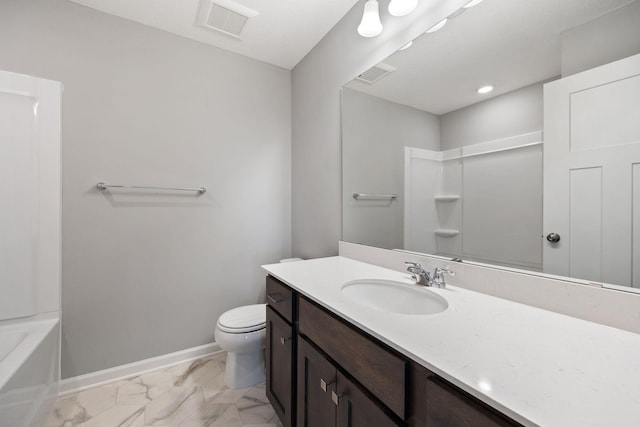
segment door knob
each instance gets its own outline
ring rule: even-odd
[[[552,243],[556,243],[560,241],[560,235],[556,233],[551,233],[546,236],[547,241],[551,242]]]

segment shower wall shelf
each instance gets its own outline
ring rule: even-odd
[[[460,195],[438,195],[433,197],[436,202],[451,202],[456,201],[460,199]]]
[[[456,236],[460,233],[459,230],[453,229],[437,229],[435,230],[434,231],[435,235],[439,237],[452,237]]]

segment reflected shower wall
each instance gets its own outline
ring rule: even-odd
[[[405,249],[409,250],[542,271],[542,144],[540,131],[499,140],[440,152],[410,148],[405,148]]]

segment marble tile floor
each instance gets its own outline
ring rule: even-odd
[[[226,386],[223,379],[226,353],[220,353],[210,357],[158,370],[124,380],[118,381],[59,398],[44,427],[136,427],[153,426],[176,427],[283,427],[266,397],[264,383],[247,389],[233,390]]]

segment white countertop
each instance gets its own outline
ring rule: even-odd
[[[265,270],[309,298],[349,321],[408,357],[521,423],[528,426],[577,426],[640,427],[640,335],[451,286],[444,289],[427,288],[444,297],[450,305],[445,312],[432,315],[409,315],[384,312],[358,304],[344,297],[339,289],[346,282],[359,279],[382,279],[398,281],[416,287],[407,274],[342,257],[332,257],[263,266]]]

